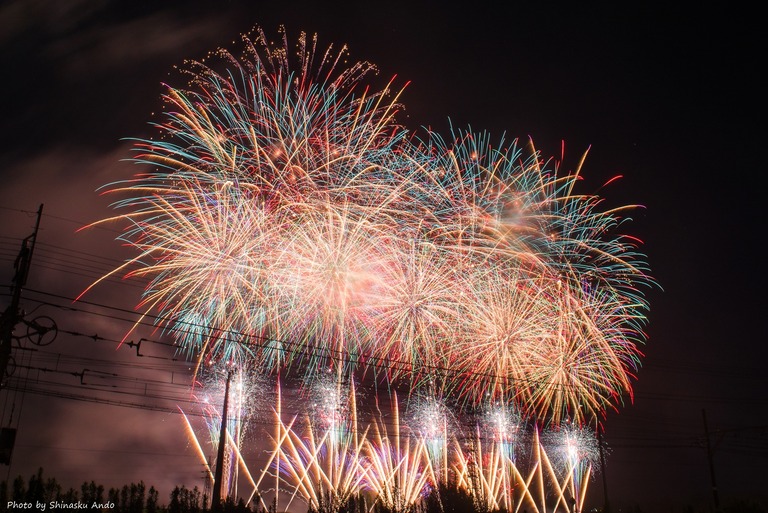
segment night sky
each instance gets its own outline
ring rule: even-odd
[[[303,31],[318,34],[320,46],[348,44],[351,60],[368,60],[379,67],[374,83],[404,87],[401,122],[413,132],[427,126],[448,137],[449,125],[491,133],[493,141],[531,138],[544,156],[563,157],[563,169],[574,169],[586,150],[583,190],[594,191],[614,175],[623,177],[600,192],[610,205],[640,204],[623,231],[640,237],[659,287],[646,290],[651,307],[643,363],[634,385],[634,398],[604,419],[608,453],[605,479],[612,508],[642,507],[644,511],[683,511],[688,504],[707,512],[713,501],[704,439],[703,411],[712,437],[714,470],[722,506],[748,499],[768,508],[765,466],[768,462],[768,387],[764,256],[765,158],[764,43],[758,13],[733,5],[713,10],[637,6],[605,9],[541,4],[497,6],[483,1],[450,7],[438,2],[409,3],[163,2],[152,8],[137,2],[10,0],[0,5],[0,56],[3,68],[0,161],[0,279],[3,309],[21,239],[32,233],[38,206],[45,206],[23,306],[28,320],[48,316],[59,326],[56,340],[43,348],[17,351],[15,377],[23,379],[27,393],[0,391],[1,425],[19,428],[11,467],[0,465],[0,479],[31,475],[39,468],[71,487],[92,479],[109,487],[141,480],[160,489],[163,500],[174,485],[203,486],[202,466],[185,439],[181,417],[175,412],[189,368],[151,329],[140,327],[128,340],[147,339],[140,348],[117,344],[138,317],[131,312],[142,290],[134,283],[112,279],[75,304],[71,299],[130,254],[116,242],[116,226],[77,232],[78,227],[113,214],[97,187],[133,175],[129,138],[153,135],[148,123],[159,108],[163,82],[184,86],[174,67],[222,46],[236,50],[240,34],[257,25],[275,37],[281,24],[293,38]],[[603,479],[599,475],[591,485],[590,507],[603,504]]]

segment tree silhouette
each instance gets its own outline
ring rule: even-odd
[[[16,502],[21,502],[25,500],[26,492],[26,486],[23,478],[20,474],[14,481],[13,486],[12,496],[12,500]]]
[[[81,486],[81,490],[82,502],[89,504],[89,505],[95,503],[100,504],[104,503],[104,494],[105,488],[101,485],[97,485],[93,480],[89,482],[84,482]]]
[[[158,508],[159,494],[157,490],[152,485],[148,492],[146,503],[146,513],[158,513]]]
[[[201,504],[202,494],[196,485],[191,491],[184,486],[176,486],[170,495],[171,501],[168,507],[168,513],[202,513]]]

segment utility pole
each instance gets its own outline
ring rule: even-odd
[[[717,485],[716,484],[712,450],[710,442],[710,438],[705,408],[702,412],[706,443],[706,448],[709,466],[713,498],[715,509],[715,513],[719,513],[720,509]]]
[[[2,389],[7,367],[11,357],[13,334],[14,329],[19,320],[21,293],[27,279],[42,214],[43,206],[41,203],[38,210],[34,232],[23,240],[21,249],[14,263],[15,271],[12,288],[11,302],[0,318],[0,389]]]
[[[11,302],[0,317],[0,390],[2,390],[6,375],[8,365],[11,359],[14,329],[20,318],[20,305],[22,289],[26,283],[42,214],[43,205],[41,204],[38,210],[34,232],[23,240],[21,249],[14,263],[15,271],[12,287]],[[16,436],[16,429],[9,426],[0,428],[0,464],[10,465]]]
[[[227,426],[228,404],[228,400],[231,376],[231,369],[227,374],[224,402],[222,412],[220,434],[218,446],[217,457],[214,481],[211,503],[211,512],[219,512],[223,511],[223,507],[221,495],[221,482],[223,478],[224,450],[226,443]]]

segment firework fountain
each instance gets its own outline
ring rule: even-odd
[[[390,83],[377,91],[372,85],[373,65],[363,62],[346,65],[346,49],[319,51],[316,38],[300,37],[295,52],[285,37],[275,46],[258,30],[243,37],[245,50],[240,57],[221,49],[204,62],[188,62],[184,69],[190,79],[186,88],[167,87],[156,139],[137,140],[135,161],[145,170],[132,179],[105,186],[119,214],[103,221],[128,222],[122,238],[137,249],[137,256],[113,272],[149,280],[139,309],[157,323],[197,365],[197,376],[219,361],[275,377],[298,376],[306,392],[306,412],[285,416],[279,397],[273,406],[275,429],[270,459],[276,497],[284,487],[316,509],[327,493],[337,506],[357,491],[367,490],[389,507],[404,510],[429,488],[450,481],[466,488],[488,509],[517,509],[524,503],[544,512],[545,481],[554,485],[559,507],[572,511],[583,503],[591,460],[571,445],[560,468],[538,437],[543,428],[567,437],[594,429],[606,409],[619,407],[638,367],[647,307],[642,288],[653,283],[637,240],[618,232],[632,206],[603,210],[601,197],[575,191],[582,167],[564,174],[555,160],[544,160],[532,145],[526,151],[515,142],[493,144],[488,135],[454,129],[449,140],[433,133],[414,135],[397,123],[400,92]],[[391,429],[380,416],[361,422],[356,404],[355,380],[406,391],[409,428],[402,424],[397,399]],[[453,428],[471,412],[489,408],[502,404],[468,432],[471,444],[463,443]],[[522,426],[527,423],[533,449],[530,470],[520,471]],[[228,426],[235,460],[240,458],[244,424]],[[255,393],[242,393],[242,409]],[[209,412],[210,426],[216,426],[216,413]],[[267,481],[263,472],[253,486]]]

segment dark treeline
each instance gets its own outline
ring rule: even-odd
[[[151,485],[148,489],[143,482],[108,489],[92,481],[83,483],[79,489],[70,488],[65,490],[54,478],[44,478],[42,468],[27,481],[20,475],[9,485],[4,480],[0,485],[0,511],[42,511],[74,511],[63,505],[81,504],[83,509],[113,513],[203,513],[210,510],[210,498],[196,487],[189,489],[183,486],[174,488],[166,501],[162,501],[157,490]],[[319,505],[308,509],[307,513],[505,513],[487,511],[477,508],[469,494],[456,488],[441,487],[440,491],[434,490],[417,504],[392,509],[364,495],[354,495],[342,501],[330,495],[321,496]],[[259,499],[249,506],[241,498],[237,501],[231,498],[223,503],[222,513],[276,513],[276,505],[272,504],[268,509],[257,506]],[[51,508],[51,502],[59,504]]]
[[[196,487],[189,489],[183,486],[174,488],[167,499],[161,500],[159,493],[153,486],[147,487],[143,481],[118,488],[107,488],[92,481],[83,483],[79,489],[72,488],[66,489],[54,478],[45,478],[42,467],[27,481],[20,475],[10,484],[4,480],[0,485],[0,511],[49,511],[53,509],[60,511],[74,511],[78,509],[115,513],[202,513],[210,509],[209,498]],[[238,502],[230,499],[223,504],[223,513],[273,513],[260,508],[249,508],[241,498]],[[80,505],[79,509],[68,505]]]
[[[0,512],[10,511],[73,511],[81,509],[114,513],[204,513],[210,511],[210,498],[196,487],[189,489],[184,486],[176,486],[163,502],[154,486],[147,488],[143,481],[118,488],[107,488],[92,481],[83,483],[79,489],[71,488],[65,490],[54,478],[45,478],[42,467],[26,481],[21,475],[11,483],[4,481],[0,483]],[[491,511],[479,505],[466,490],[444,485],[437,490],[433,490],[417,503],[393,508],[387,507],[380,502],[363,494],[352,496],[343,500],[329,494],[321,497],[318,505],[309,509],[306,513],[508,513],[503,510]],[[236,500],[229,498],[222,505],[221,513],[277,513],[275,503],[267,509],[257,506],[261,502],[258,498],[250,506],[242,499]],[[733,501],[721,508],[721,513],[766,513],[765,509],[751,501]],[[701,511],[689,506],[683,513],[711,513],[711,507]],[[626,513],[645,513],[637,506],[623,509]],[[601,508],[588,511],[604,512]],[[520,513],[528,513],[528,509],[522,509]],[[70,505],[81,505],[77,509]]]
[[[9,485],[4,480],[0,485],[0,511],[75,511],[66,505],[81,504],[81,509],[114,513],[204,513],[210,510],[210,498],[196,487],[189,489],[183,486],[174,488],[165,502],[161,501],[158,491],[151,485],[148,489],[143,481],[118,488],[107,488],[92,481],[83,483],[79,489],[70,488],[65,490],[54,478],[45,478],[41,469],[27,481],[20,475]],[[502,511],[488,511],[477,507],[472,498],[467,492],[450,487],[441,487],[440,490],[434,490],[417,503],[393,509],[363,494],[355,495],[343,500],[329,494],[321,497],[318,505],[308,509],[307,513],[506,513]],[[261,501],[257,498],[252,505],[229,498],[222,505],[222,513],[277,513],[275,503],[267,509],[257,506]]]

